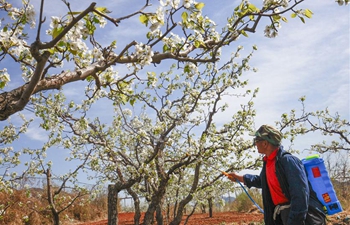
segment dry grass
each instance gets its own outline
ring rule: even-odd
[[[18,225],[22,224],[27,225],[37,225],[52,224],[52,216],[46,195],[45,190],[41,189],[31,189],[30,191],[26,190],[15,190],[12,194],[0,192],[0,225]],[[107,206],[107,196],[105,195],[97,198],[93,201],[89,201],[83,198],[76,200],[72,206],[60,214],[60,220],[61,224],[70,224],[73,222],[83,222],[96,220],[102,218],[106,218]],[[59,197],[62,199],[69,199],[73,195],[68,193],[64,193]],[[61,204],[57,204],[57,209],[61,209],[68,203],[61,200]]]

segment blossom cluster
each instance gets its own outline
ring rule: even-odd
[[[142,43],[140,43],[135,45],[135,54],[139,61],[140,66],[142,66],[149,65],[152,61],[152,57],[154,56],[154,52],[153,52],[151,47]]]
[[[23,8],[19,9],[14,7],[10,4],[6,4],[9,18],[14,21],[13,24],[9,23],[0,23],[0,39],[0,43],[1,49],[5,49],[7,54],[11,55],[11,57],[19,59],[26,64],[32,64],[33,57],[32,59],[28,46],[28,45],[24,38],[26,35],[24,29],[27,24],[30,24],[30,28],[34,28],[36,24],[35,21],[35,13],[33,5],[28,4]],[[8,75],[6,71],[2,71],[0,81],[1,79],[2,84],[1,86],[5,85],[9,80]],[[25,76],[26,71],[22,72]]]
[[[285,8],[288,7],[288,0],[264,0],[263,4],[265,5],[263,6],[269,6],[267,7],[276,6],[280,6]]]
[[[11,6],[6,10],[8,10],[8,14],[11,19],[15,21],[22,20],[25,18],[25,22],[29,24],[31,28],[35,28],[36,24],[35,19],[35,14],[36,16],[35,10],[33,5],[28,4],[27,3],[25,7],[19,9],[19,8],[14,7],[13,8],[11,4],[6,4]]]
[[[278,34],[277,30],[275,28],[274,29],[272,25],[267,25],[265,28],[264,33],[266,37],[273,38],[277,36]]]
[[[0,71],[0,89],[1,89],[6,86],[9,81],[10,81],[10,77],[8,73],[7,74],[7,69],[5,68],[1,70]]]

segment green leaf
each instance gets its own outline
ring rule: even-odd
[[[27,16],[24,14],[21,19],[22,20],[20,20],[23,25],[25,25],[27,22]]]
[[[106,13],[107,12],[107,8],[105,7],[95,7],[95,11],[96,10],[102,13]]]
[[[244,6],[244,2],[243,2],[238,6],[238,10],[241,11],[242,11],[242,10]]]
[[[134,105],[136,101],[136,99],[135,98],[131,98],[133,99],[129,99],[131,100],[129,101],[132,106],[134,106]]]
[[[94,77],[90,75],[91,76],[89,76],[85,79],[89,82],[95,79],[94,78]]]
[[[55,53],[56,52],[55,49],[51,48],[47,50],[51,55]]]
[[[200,11],[201,9],[202,11],[202,9],[205,5],[205,3],[201,2],[199,4],[198,2],[195,6],[196,9]]]
[[[280,20],[281,18],[281,16],[277,15],[273,15],[272,17],[274,22],[276,22]]]
[[[184,67],[184,73],[190,73],[191,71],[190,67],[187,65]]]
[[[197,49],[198,48],[201,46],[201,41],[196,40],[194,41],[194,45]]]
[[[241,30],[241,34],[245,36],[246,37],[248,37],[247,33],[243,30]]]
[[[167,52],[169,49],[168,45],[164,44],[166,45],[163,45],[163,53]]]
[[[58,27],[57,29],[57,27],[53,29],[52,35],[53,39],[57,37],[63,30],[63,27]]]
[[[188,17],[188,13],[186,11],[182,13],[181,17],[183,22],[187,21]]]
[[[143,15],[140,15],[139,19],[141,23],[146,25],[147,27],[148,21],[148,17],[146,15],[142,14]]]
[[[291,16],[291,18],[294,18],[298,15],[296,13],[292,13]]]
[[[106,14],[111,13],[111,11],[110,11],[105,7],[95,7],[95,10],[101,13]],[[94,15],[100,15],[94,11],[94,13],[93,11]]]
[[[313,14],[311,10],[307,9],[306,9],[304,13],[304,15],[308,18],[312,18],[312,17]]]
[[[282,21],[286,22],[287,24],[288,21],[286,17],[282,17]]]
[[[96,17],[94,17],[93,19],[93,23],[94,22],[98,24],[100,23],[100,20]]]
[[[304,23],[305,23],[305,19],[302,17],[300,17],[300,20]]]
[[[65,47],[66,46],[66,42],[62,41],[61,41],[56,45],[60,47]]]
[[[95,25],[89,20],[87,20],[86,23],[86,27],[88,28],[89,32],[89,34],[93,34],[96,29]]]
[[[249,11],[254,12],[259,12],[260,11],[256,6],[252,4],[248,4]]]
[[[151,39],[152,35],[152,32],[148,32],[146,35],[147,39]]]

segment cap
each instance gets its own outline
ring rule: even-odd
[[[282,134],[280,131],[273,127],[269,125],[262,125],[256,132],[252,134],[252,136],[259,137],[264,140],[268,141],[270,143],[276,146],[279,146],[281,143],[282,138]]]

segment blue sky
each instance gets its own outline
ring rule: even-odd
[[[348,6],[338,6],[333,0],[320,1],[316,2],[309,0],[301,4],[303,8],[309,8],[314,14],[312,19],[307,19],[305,24],[298,19],[292,19],[288,17],[288,23],[283,23],[278,37],[271,39],[264,37],[263,31],[264,27],[260,25],[256,34],[249,34],[249,38],[242,37],[231,46],[233,52],[239,44],[245,47],[244,53],[249,54],[253,45],[257,45],[258,49],[251,60],[250,64],[259,70],[255,73],[250,72],[245,75],[249,82],[249,88],[261,88],[255,102],[255,107],[257,111],[256,124],[257,129],[261,124],[272,124],[279,119],[282,113],[288,112],[292,109],[301,110],[301,105],[298,99],[302,96],[306,96],[305,106],[308,111],[322,110],[328,107],[333,114],[337,112],[345,119],[350,120],[350,95],[349,80],[350,62],[349,39],[350,15]],[[121,49],[125,44],[135,40],[146,43],[144,36],[146,29],[139,22],[137,17],[126,21],[123,21],[117,29],[105,29],[98,38],[103,42],[108,43],[117,38],[117,46]],[[239,2],[227,0],[205,1],[206,4],[202,14],[208,14],[218,25],[225,23],[226,18]],[[98,0],[96,5],[108,7],[116,17],[125,15],[141,8],[143,1],[120,1]],[[27,145],[35,146],[46,138],[44,133],[39,129],[36,120],[31,126],[28,133],[15,144],[16,149]],[[45,1],[45,11],[48,18],[52,15],[63,15],[67,10],[60,0]],[[310,144],[315,142],[315,137],[309,136],[298,139],[296,145],[300,150],[307,149]],[[72,1],[72,10],[77,11],[82,10],[89,5],[89,1]],[[49,157],[64,158],[69,155],[67,151],[57,151],[49,153]],[[232,117],[230,116],[237,108],[233,108],[220,117],[224,122]],[[2,63],[0,69],[6,67],[11,75],[15,69],[12,64]],[[67,90],[67,95],[73,98],[82,94],[71,89]],[[115,67],[121,75],[126,69],[124,65]],[[58,161],[58,171],[64,165],[64,161]],[[226,48],[223,57],[231,54],[230,49]],[[27,117],[31,117],[31,113],[27,111],[22,111]],[[37,7],[40,1],[35,0],[31,3]],[[94,111],[95,115],[100,116],[101,109]],[[226,99],[227,103],[236,100]],[[21,1],[15,0],[13,5]],[[86,83],[82,82],[78,84],[82,86]],[[7,87],[11,89],[17,85]],[[2,126],[7,122],[0,122]],[[11,120],[17,120],[14,116]]]

